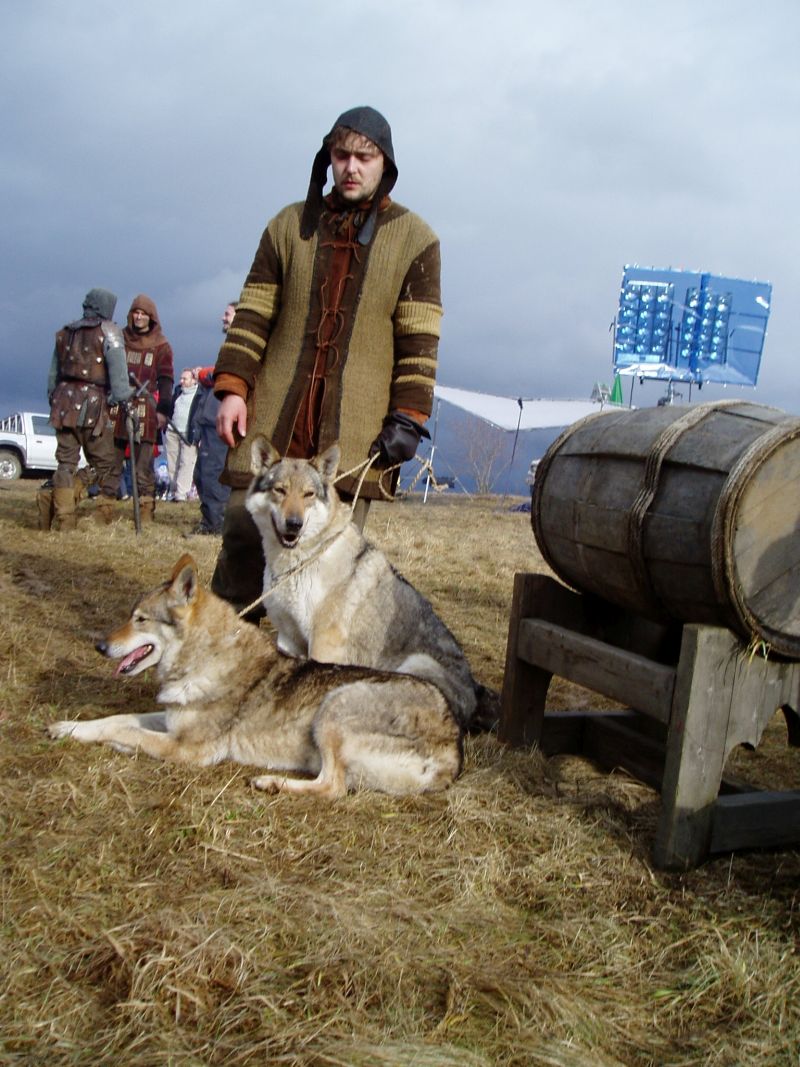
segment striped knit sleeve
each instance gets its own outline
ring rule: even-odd
[[[432,411],[442,310],[440,282],[440,249],[438,241],[434,241],[412,263],[405,277],[394,315],[394,366],[389,410],[402,409],[423,413],[427,417]]]
[[[282,279],[281,265],[268,227],[264,232],[240,297],[235,316],[220,350],[215,369],[215,375],[231,374],[243,380],[252,389],[257,371],[264,357],[271,328],[280,310]]]

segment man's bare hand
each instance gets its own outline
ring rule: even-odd
[[[219,436],[229,447],[235,447],[245,435],[247,430],[247,407],[244,399],[232,393],[226,395],[221,401],[216,420],[216,429]]]

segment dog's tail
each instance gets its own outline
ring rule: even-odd
[[[476,706],[474,713],[469,722],[467,730],[471,733],[479,733],[496,731],[500,716],[500,696],[497,691],[476,682],[475,686]]]

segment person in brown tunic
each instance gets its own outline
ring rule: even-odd
[[[137,429],[134,451],[131,461],[135,468],[140,502],[140,516],[143,523],[152,521],[155,508],[155,478],[153,466],[154,446],[172,414],[174,370],[172,348],[162,332],[157,309],[153,300],[144,294],[138,294],[132,302],[123,333],[128,371],[136,390],[134,401]],[[125,459],[126,448],[129,444],[125,408],[121,406],[115,414],[114,436],[115,452],[114,470],[119,484]]]
[[[372,107],[356,107],[340,115],[315,156],[306,200],[283,209],[266,227],[215,368],[215,392],[221,399],[216,428],[230,449],[224,479],[232,488],[223,530],[223,541],[212,583],[213,591],[241,609],[260,595],[264,564],[260,537],[243,503],[250,475],[251,440],[260,432],[285,456],[309,458],[338,441],[345,475],[376,453],[379,459],[363,480],[355,520],[363,525],[367,502],[395,489],[398,472],[382,479],[380,470],[413,458],[432,408],[441,313],[439,241],[425,221],[389,197],[398,175],[389,123]],[[338,483],[343,496],[351,499],[360,478],[358,470]],[[333,191],[323,195],[329,166],[333,173]]]

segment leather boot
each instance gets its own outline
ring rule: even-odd
[[[37,494],[38,523],[40,531],[48,531],[51,529],[53,517],[53,488],[50,486],[43,486],[38,489]]]
[[[152,524],[154,520],[155,503],[154,499],[148,498],[139,502],[140,516],[140,521],[141,525]]]
[[[61,532],[75,529],[77,522],[73,487],[57,487],[53,489],[53,504],[54,510],[53,527]]]
[[[107,525],[111,524],[114,518],[115,510],[115,503],[112,497],[102,495],[97,498],[95,517],[96,522],[102,525]]]

